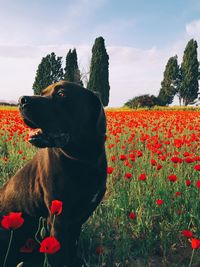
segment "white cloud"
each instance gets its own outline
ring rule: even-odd
[[[195,37],[195,36],[199,38],[200,36],[200,20],[195,20],[191,22],[186,25],[186,32],[189,36],[194,37]]]

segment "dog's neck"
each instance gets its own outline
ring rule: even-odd
[[[105,152],[105,141],[106,137],[107,136],[103,135],[102,136],[98,138],[98,142],[96,142],[96,140],[91,141],[90,139],[88,142],[86,141],[80,145],[78,145],[72,142],[69,142],[65,147],[61,148],[60,149],[65,156],[70,159],[76,161],[86,162],[89,163],[93,163],[98,160],[99,156],[103,153]]]

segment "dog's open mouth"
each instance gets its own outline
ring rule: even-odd
[[[59,147],[61,148],[66,146],[69,141],[69,134],[58,131],[52,132],[48,132],[44,131],[40,128],[36,128],[34,129],[30,129],[29,133],[29,137],[28,141],[35,146],[40,148],[49,147]]]

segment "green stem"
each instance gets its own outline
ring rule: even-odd
[[[39,219],[39,223],[37,231],[35,234],[35,239],[40,245],[40,242],[37,237],[38,234],[40,230],[42,221],[43,218],[41,216]]]
[[[192,253],[189,265],[188,267],[191,267],[193,259],[195,248],[194,250],[193,248]]]
[[[4,259],[3,267],[7,266],[6,265],[6,263],[8,256],[11,245],[12,240],[13,236],[13,230],[11,230],[10,237],[10,238],[7,251]]]

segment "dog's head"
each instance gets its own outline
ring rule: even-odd
[[[19,100],[19,106],[21,115],[24,121],[32,130],[30,134],[29,141],[34,145],[41,148],[46,147],[66,147],[70,142],[80,146],[82,142],[84,142],[105,136],[106,129],[105,114],[101,103],[98,97],[90,91],[76,84],[64,81],[60,81],[47,87],[47,88],[43,90],[41,96],[22,96]]]

